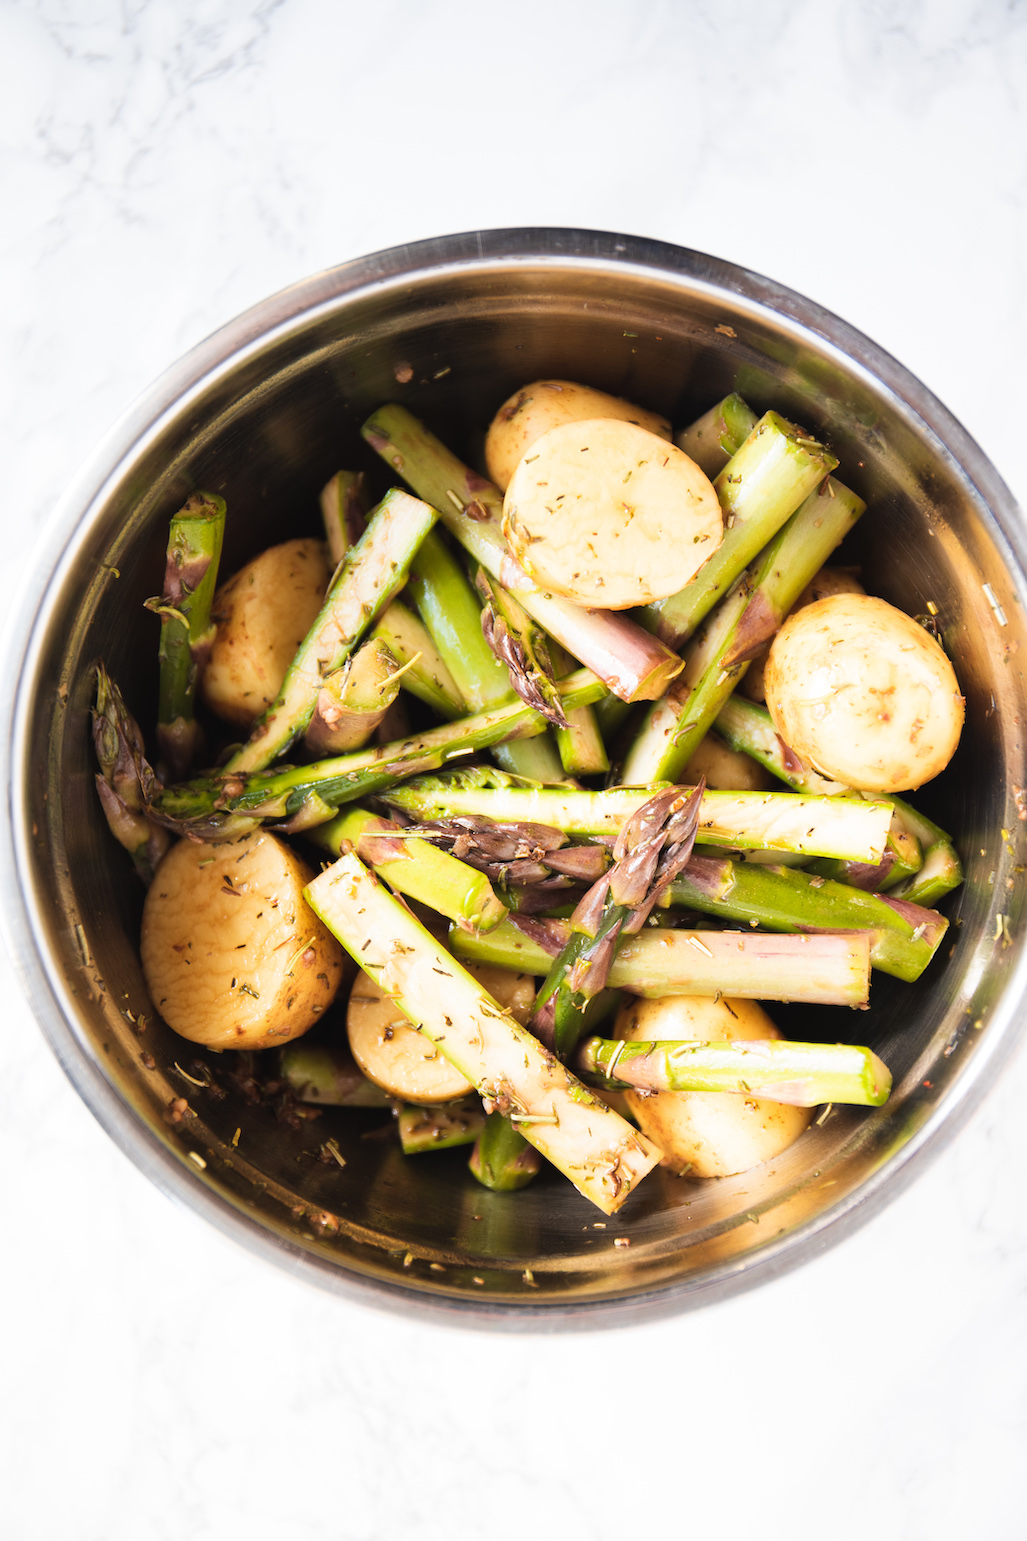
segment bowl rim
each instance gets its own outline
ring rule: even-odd
[[[347,1300],[426,1321],[479,1329],[540,1332],[621,1327],[665,1317],[721,1300],[775,1279],[845,1238],[903,1192],[966,1123],[1022,1040],[1027,1022],[1018,1019],[1015,1004],[1027,984],[1027,950],[1021,951],[973,1061],[930,1112],[920,1129],[842,1201],[752,1255],[713,1266],[697,1278],[613,1299],[564,1303],[489,1302],[435,1294],[359,1275],[344,1265],[313,1255],[221,1198],[131,1111],[78,1032],[48,963],[40,920],[28,879],[29,833],[22,820],[25,736],[48,599],[58,588],[104,502],[105,490],[120,468],[187,398],[258,345],[301,325],[346,297],[453,270],[554,263],[608,273],[631,269],[663,275],[781,317],[811,333],[886,391],[894,407],[931,435],[940,454],[957,466],[989,510],[1005,547],[1007,564],[1027,586],[1027,529],[1011,492],[986,455],[948,409],[902,364],[841,318],[786,286],[738,265],[688,248],[630,235],[559,227],[518,227],[456,233],[390,247],[310,275],[255,304],[205,338],[165,370],[111,427],[65,492],[41,533],[18,604],[8,616],[2,648],[2,765],[8,801],[0,833],[0,922],[9,957],[41,1031],[78,1094],[116,1145],[167,1197],[204,1218],[251,1253]]]

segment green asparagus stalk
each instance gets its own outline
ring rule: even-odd
[[[566,728],[567,721],[554,677],[554,668],[545,634],[513,597],[500,585],[490,580],[484,569],[479,568],[474,582],[484,603],[480,618],[481,632],[488,647],[497,660],[506,667],[510,685],[516,694],[558,728]]]
[[[737,695],[728,699],[717,718],[716,729],[731,747],[747,754],[787,784],[801,793],[840,797],[867,797],[806,767],[781,739],[766,708]],[[866,863],[824,857],[811,868],[816,874],[875,891],[888,891],[908,880],[921,869],[924,859],[919,838],[912,824],[920,817],[891,794],[873,794],[873,800],[889,802],[893,810],[885,851],[879,861]],[[939,838],[952,850],[948,836],[924,820],[926,842],[932,846]],[[937,892],[926,889],[912,901],[931,903],[949,889],[945,887]]]
[[[626,700],[656,700],[680,671],[680,661],[671,651],[623,614],[587,609],[535,589],[510,555],[501,527],[503,497],[495,487],[464,465],[406,409],[393,403],[377,410],[361,430],[366,440],[422,497],[439,510],[440,518],[473,559],[509,590],[528,613],[575,657],[597,674],[614,693]]]
[[[340,754],[364,746],[381,722],[401,688],[400,666],[383,640],[372,638],[347,659],[341,669],[326,677],[317,698],[313,715],[304,736],[305,746],[314,754],[323,756]]]
[[[96,667],[96,697],[92,715],[93,743],[100,769],[95,778],[96,789],[109,827],[116,840],[129,852],[139,876],[148,884],[170,843],[167,832],[147,817],[146,808],[159,791],[156,777],[146,758],[142,735],[135,720],[128,711],[118,688],[101,662]]]
[[[822,488],[810,495],[779,532],[756,563],[725,596],[685,652],[685,671],[664,699],[652,707],[624,765],[624,780],[639,783],[676,779],[748,667],[748,661],[772,638],[800,593],[863,512],[865,503],[837,483],[831,492]]]
[[[313,1045],[300,1038],[280,1050],[279,1068],[282,1079],[300,1101],[314,1104],[353,1107],[385,1108],[391,1105],[389,1097],[383,1090],[365,1077],[347,1050],[335,1045]]]
[[[778,1040],[742,1040],[701,1043],[671,1041],[641,1042],[592,1038],[583,1044],[575,1064],[585,1077],[606,1088],[678,1092],[729,1092],[807,1108],[828,1103],[880,1106],[887,1102],[893,1079],[886,1065],[868,1048],[844,1045],[805,1044]]]
[[[702,799],[697,840],[702,844],[737,849],[790,851],[868,861],[879,860],[886,843],[892,810],[886,799],[860,800],[802,796],[791,793],[706,791]],[[544,824],[577,836],[617,836],[626,822],[653,794],[647,787],[624,786],[598,791],[534,786],[486,767],[474,767],[437,776],[423,776],[382,792],[382,799],[419,822],[476,814],[500,822]]]
[[[706,913],[727,921],[736,920],[784,933],[860,930],[869,937],[871,966],[909,982],[918,979],[938,949],[949,922],[936,912],[904,901],[893,900],[799,870],[693,856],[689,866],[671,886],[660,903]]]
[[[398,1126],[401,1145],[405,1156],[472,1144],[480,1139],[488,1123],[479,1103],[468,1097],[456,1103],[430,1106],[405,1105],[399,1113]]]
[[[923,906],[931,906],[963,882],[963,872],[961,862],[950,835],[902,799],[892,795],[887,800],[891,802],[897,817],[905,826],[910,835],[918,841],[923,852],[922,866],[891,891],[890,899]]]
[[[869,939],[865,933],[770,934],[753,931],[682,930],[648,926],[636,934],[619,938],[608,978],[608,987],[651,999],[673,994],[715,996],[864,1007],[869,1000]],[[451,931],[450,941],[454,954],[466,960],[484,962],[538,975],[552,965],[555,947],[562,947],[572,935],[568,921],[510,917],[486,935]]]
[[[229,770],[153,792],[147,811],[159,823],[175,832],[215,840],[235,837],[261,822],[289,821],[287,830],[295,833],[329,820],[339,806],[394,786],[400,779],[436,769],[449,761],[514,737],[529,737],[546,731],[545,720],[518,699],[491,710],[402,740],[310,764],[244,775]],[[605,688],[589,670],[580,670],[559,685],[568,710],[596,700]]]
[[[838,463],[824,448],[775,412],[766,413],[714,481],[724,514],[725,530],[721,545],[692,581],[682,591],[639,611],[639,619],[665,643],[678,649],[752,561]]]
[[[260,771],[285,752],[307,728],[325,677],[340,668],[375,618],[405,581],[411,559],[437,517],[434,509],[402,492],[392,489],[376,509],[361,540],[346,556],[344,565],[286,675],[278,696],[255,726],[248,742],[233,755],[226,768],[241,773]]]
[[[452,720],[465,714],[468,705],[423,622],[395,598],[380,619],[371,634],[371,639],[383,641],[404,669],[403,686],[413,695],[427,704],[443,719]]]
[[[160,616],[161,626],[159,654],[160,676],[157,736],[160,753],[175,780],[187,775],[197,747],[199,728],[195,718],[195,697],[198,680],[213,644],[216,628],[211,619],[211,604],[215,593],[227,510],[223,499],[213,494],[195,493],[171,520],[163,592],[160,597],[146,601],[146,607]]]
[[[394,889],[426,904],[461,927],[472,930],[490,930],[504,919],[508,910],[495,893],[487,875],[423,839],[406,835],[401,825],[359,809],[350,809],[331,821],[308,830],[308,838],[337,859],[349,846]]]
[[[363,493],[364,473],[342,470],[332,477],[321,492],[320,502],[332,569],[337,568],[349,550],[357,544],[365,531],[367,511]]]
[[[587,1004],[605,988],[618,937],[639,931],[663,892],[687,864],[694,844],[703,790],[702,784],[693,789],[668,788],[652,796],[627,820],[616,840],[613,866],[586,894],[571,917],[571,933],[537,994],[530,1025],[539,1037],[561,1057],[569,1055],[583,1034]]]
[[[499,1112],[492,1112],[477,1137],[469,1163],[470,1172],[483,1186],[494,1191],[515,1191],[527,1185],[537,1174],[541,1166],[541,1157],[509,1119]]]
[[[568,776],[582,776],[606,773],[609,769],[609,760],[597,720],[595,707],[585,706],[568,715],[564,727],[557,727],[555,735],[557,748],[564,773]],[[557,677],[564,678],[573,668],[573,660],[559,644],[552,642],[550,649],[552,664]],[[603,701],[613,702],[627,710],[627,704],[609,694],[597,705],[602,706]]]
[[[479,1091],[488,1111],[505,1113],[536,1149],[564,1173],[583,1195],[608,1214],[617,1211],[634,1187],[660,1159],[659,1150],[590,1092],[484,991],[477,982],[352,853],[348,854],[312,881],[304,891],[308,903],[362,967],[390,995],[411,1021]]]
[[[675,442],[680,449],[696,462],[711,480],[715,479],[752,432],[758,421],[757,416],[738,393],[730,393],[677,435]]]

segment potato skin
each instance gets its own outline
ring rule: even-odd
[[[321,541],[309,538],[290,540],[265,551],[246,565],[216,592],[211,612],[218,630],[201,682],[201,695],[208,706],[224,720],[248,728],[275,698],[296,651],[307,634],[322,605],[330,576],[325,547]]]
[[[773,1158],[794,1143],[811,1121],[812,1110],[730,1093],[708,1092],[659,1092],[646,1097],[629,1090],[624,1094],[629,1108],[644,1133],[664,1151],[663,1164],[680,1173],[703,1177],[722,1177],[742,1172]],[[720,998],[675,996],[632,1001],[620,1009],[614,1037],[643,1042],[665,1039],[698,1042],[741,1039],[780,1039],[780,1032],[756,1001]]]
[[[566,380],[538,380],[514,393],[498,410],[488,430],[485,451],[488,476],[504,493],[519,462],[534,442],[549,429],[564,423],[596,418],[614,418],[634,423],[665,439],[671,439],[671,426],[666,418],[601,391]]]
[[[183,839],[172,847],[159,866],[144,903],[141,943],[142,968],[153,1003],[168,1025],[188,1040],[219,1048],[246,1049],[276,1047],[304,1033],[319,1020],[337,992],[344,973],[344,951],[303,900],[303,888],[314,874],[280,838],[260,830],[213,846]]]
[[[669,596],[684,587],[717,550],[723,537],[723,514],[716,492],[706,475],[674,445],[632,423],[609,419],[590,419],[557,425],[537,439],[514,473],[504,499],[503,532],[518,563],[540,588],[584,606],[620,610]]]
[[[936,640],[913,619],[877,597],[855,594],[837,594],[808,605],[788,618],[772,644],[765,675],[767,706],[778,732],[801,759],[831,778],[863,791],[900,792],[921,786],[945,769],[959,741],[965,707],[951,663]]]

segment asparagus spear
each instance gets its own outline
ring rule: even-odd
[[[509,1119],[499,1112],[492,1112],[477,1137],[469,1163],[470,1172],[483,1186],[494,1191],[515,1191],[527,1185],[537,1174],[541,1166],[541,1157]]]
[[[535,1148],[568,1177],[581,1193],[606,1213],[614,1213],[660,1158],[659,1150],[583,1086],[519,1024],[503,1010],[351,852],[312,881],[304,891],[307,902],[366,971],[390,994],[408,1017],[479,1091],[489,1112],[504,1112]]]
[[[371,633],[371,640],[382,640],[404,668],[403,685],[412,694],[433,708],[437,715],[449,721],[466,713],[466,701],[425,626],[400,600],[394,598]]]
[[[404,1154],[413,1155],[470,1144],[480,1139],[487,1122],[480,1105],[468,1098],[456,1103],[431,1106],[409,1105],[403,1107],[398,1118],[399,1135]]]
[[[716,719],[717,730],[732,747],[748,754],[785,783],[803,793],[841,797],[868,797],[805,767],[777,733],[767,708],[735,695],[727,701]],[[821,876],[839,880],[870,891],[891,890],[920,870],[924,859],[915,825],[920,816],[891,794],[874,794],[874,800],[889,802],[893,810],[886,846],[880,861],[864,863],[824,858],[810,868]],[[961,880],[957,861],[955,882],[935,892],[924,888],[912,901],[931,903]],[[922,821],[928,846],[941,839],[951,852],[949,837],[928,821]]]
[[[478,564],[505,586],[547,633],[598,675],[613,692],[628,701],[657,699],[680,670],[680,660],[658,641],[622,614],[586,609],[535,589],[511,556],[501,530],[502,497],[498,490],[463,464],[404,408],[395,404],[380,408],[364,425],[363,436],[418,493],[439,510],[440,518]]]
[[[738,393],[731,393],[679,433],[675,440],[678,447],[698,464],[711,480],[715,479],[756,426],[757,417]]]
[[[964,880],[960,859],[950,836],[943,830],[903,800],[893,795],[888,800],[909,831],[919,842],[923,851],[923,860],[921,868],[890,892],[893,900],[930,907]]]
[[[545,731],[545,719],[516,699],[487,712],[436,728],[416,736],[308,765],[244,775],[228,770],[155,792],[146,811],[158,822],[176,832],[214,840],[234,837],[261,822],[289,821],[288,830],[295,833],[328,820],[339,806],[392,786],[402,778],[437,768],[452,759],[515,737],[529,737]],[[594,701],[605,689],[590,670],[580,670],[559,685],[567,709]]]
[[[606,1088],[677,1092],[728,1092],[804,1107],[835,1103],[881,1106],[887,1101],[893,1079],[886,1065],[868,1048],[844,1045],[805,1044],[778,1040],[744,1040],[695,1043],[667,1040],[644,1042],[590,1038],[580,1049],[575,1066],[589,1079]]]
[[[474,582],[485,604],[481,614],[481,632],[488,647],[498,661],[506,666],[510,685],[516,694],[558,728],[567,728],[567,723],[558,689],[555,683],[553,664],[545,634],[511,595],[499,585],[492,582],[483,569],[479,568]]]
[[[609,760],[593,707],[587,705],[566,716],[566,726],[557,728],[555,737],[563,771],[568,776],[603,774],[609,770]],[[555,674],[560,678],[564,677],[573,669],[573,660],[559,644],[553,643],[549,649]],[[602,699],[614,703],[627,711],[628,706],[610,694]]]
[[[144,810],[158,792],[156,777],[145,756],[143,739],[137,724],[127,709],[120,692],[101,662],[96,667],[96,699],[92,714],[93,743],[100,769],[94,781],[111,833],[129,853],[141,878],[148,884],[170,843],[167,832],[148,818]]]
[[[350,844],[364,862],[370,865],[394,889],[429,906],[461,927],[473,930],[490,930],[507,916],[507,908],[495,894],[487,875],[424,839],[409,836],[401,825],[356,808],[308,831],[308,839],[337,858]]]
[[[322,608],[287,673],[277,697],[252,730],[250,740],[233,755],[226,769],[242,773],[262,770],[286,751],[308,726],[325,676],[340,668],[370,624],[404,582],[411,559],[437,517],[433,508],[395,489],[378,505],[361,540],[348,554]]]
[[[509,699],[514,684],[510,673],[487,639],[483,629],[485,622],[480,602],[464,572],[436,530],[431,532],[422,544],[411,568],[409,591],[426,626],[469,707],[479,711]],[[559,780],[559,764],[552,744],[527,742],[496,746],[494,756],[503,767],[518,774],[538,775],[545,780]]]
[[[429,775],[383,790],[381,799],[419,821],[478,814],[499,822],[543,824],[577,836],[617,836],[624,824],[653,794],[650,788],[631,786],[612,787],[602,791],[533,786],[487,767],[474,767],[437,776]],[[801,796],[790,793],[706,791],[701,802],[698,842],[737,849],[793,851],[870,861],[881,858],[893,809],[885,799],[859,800]]]
[[[610,854],[605,843],[570,845],[562,831],[532,823],[502,823],[474,816],[416,824],[406,831],[405,837],[423,837],[476,867],[501,884],[508,898],[510,889],[541,885],[554,877],[562,879],[562,883],[550,884],[549,893],[573,883],[593,883],[607,870]]]
[[[321,492],[320,501],[330,559],[333,569],[338,567],[349,550],[356,545],[364,533],[366,525],[366,506],[363,494],[364,473],[342,470],[332,477]]]
[[[304,1039],[299,1039],[280,1049],[279,1067],[282,1078],[299,1100],[309,1103],[335,1106],[380,1108],[390,1106],[390,1099],[384,1091],[366,1078],[348,1051],[333,1045],[311,1045]]]
[[[825,449],[775,412],[766,413],[714,481],[725,519],[725,533],[719,548],[685,589],[638,612],[640,621],[670,646],[679,648],[742,572],[838,463]]]
[[[531,1025],[538,1036],[564,1058],[571,1052],[583,1032],[586,1005],[605,988],[618,937],[639,931],[663,892],[687,864],[694,844],[703,792],[702,783],[694,789],[668,788],[649,798],[625,823],[616,841],[613,867],[586,893],[571,918],[571,934],[537,994]]]
[[[160,673],[157,737],[161,755],[175,780],[186,775],[193,761],[200,729],[195,720],[195,694],[199,676],[209,655],[217,631],[209,613],[216,586],[227,510],[223,499],[213,494],[195,493],[171,520],[163,592],[160,597],[146,601],[146,607],[161,617],[159,657]]]
[[[710,914],[719,918],[759,924],[777,932],[801,932],[861,930],[868,934],[871,966],[908,981],[917,980],[934,955],[949,925],[945,918],[932,910],[877,895],[800,870],[712,859],[694,855],[688,867],[670,887],[662,902]]]
[[[869,997],[869,938],[864,932],[775,935],[751,931],[695,931],[648,927],[633,935],[619,938],[607,981],[610,988],[653,999],[669,994],[704,995],[865,1007]],[[453,951],[458,957],[537,974],[552,965],[553,958],[572,935],[568,922],[511,916],[486,935],[452,931],[449,938]]]
[[[740,579],[712,613],[685,653],[685,671],[663,700],[652,707],[624,765],[624,780],[637,783],[676,779],[757,652],[772,638],[800,593],[863,512],[866,504],[836,483],[833,492],[822,487],[810,495],[765,550],[753,568]]]
[[[305,746],[316,755],[334,755],[358,748],[366,743],[381,722],[400,689],[400,666],[389,648],[382,640],[372,638],[347,659],[341,669],[326,677],[317,698],[313,715],[304,737]]]

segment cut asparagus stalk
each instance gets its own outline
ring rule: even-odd
[[[371,634],[371,638],[383,641],[404,669],[403,686],[447,721],[466,714],[467,706],[462,694],[423,622],[398,600],[392,600]]]
[[[515,1115],[523,1135],[605,1214],[617,1211],[634,1187],[660,1160],[659,1149],[603,1104],[503,1010],[351,852],[313,880],[304,892],[308,903],[370,976],[392,997],[411,1021],[479,1091],[488,1110]]]
[[[597,723],[605,744],[608,749],[620,731],[631,710],[630,704],[609,693],[598,701],[594,709]]]
[[[407,835],[400,824],[356,808],[308,831],[308,838],[338,859],[348,845],[394,889],[433,908],[463,928],[474,930],[490,930],[506,917],[507,908],[496,895],[487,875],[424,839]]]
[[[305,746],[314,754],[323,756],[340,754],[360,747],[367,742],[382,721],[400,689],[399,664],[383,640],[372,638],[355,652],[339,670],[326,678],[317,698],[314,712],[304,737]]]
[[[716,729],[732,747],[747,754],[795,790],[808,794],[844,797],[865,796],[806,767],[780,737],[766,708],[737,695],[726,702],[716,720]],[[923,861],[920,842],[900,804],[891,794],[874,794],[874,801],[889,801],[894,809],[883,859],[876,863],[818,862],[813,870],[821,876],[838,880],[871,891],[887,891],[919,871]],[[948,837],[930,825],[929,844],[940,835],[946,842]]]
[[[886,843],[892,808],[884,798],[875,801],[802,796],[790,793],[707,791],[702,798],[697,839],[703,844],[738,849],[794,851],[811,855],[843,856],[858,861],[879,860]],[[385,791],[383,800],[419,821],[478,814],[499,822],[543,824],[579,836],[617,836],[626,821],[653,795],[649,788],[624,786],[592,791],[561,787],[534,787],[486,767],[475,767],[438,776],[425,776]]]
[[[128,711],[118,688],[101,662],[96,666],[96,697],[92,715],[92,736],[100,770],[94,781],[110,831],[131,856],[139,875],[147,885],[171,842],[166,830],[147,819],[145,809],[159,790],[156,777],[145,756],[143,738],[135,720]]]
[[[286,751],[307,728],[325,677],[340,668],[374,619],[404,582],[412,558],[437,517],[434,509],[405,493],[393,489],[377,507],[360,542],[349,552],[317,618],[288,670],[278,696],[252,730],[250,740],[233,755],[226,769],[242,773],[262,770]]]
[[[575,1066],[604,1088],[678,1092],[728,1092],[807,1108],[828,1103],[880,1106],[887,1101],[893,1080],[887,1066],[867,1047],[797,1043],[780,1040],[743,1040],[696,1043],[663,1040],[652,1043],[592,1038],[582,1045]]]
[[[312,1045],[301,1039],[281,1048],[279,1063],[281,1077],[299,1100],[308,1103],[339,1106],[383,1108],[391,1105],[387,1094],[364,1076],[347,1049],[332,1045]]]
[[[669,788],[652,796],[624,825],[614,849],[614,864],[581,900],[571,919],[571,933],[537,994],[530,1026],[543,1041],[563,1058],[569,1055],[583,1034],[587,1004],[605,988],[618,937],[639,931],[668,885],[687,864],[693,848],[702,795],[702,784],[693,789]]]
[[[736,997],[865,1007],[869,998],[869,939],[863,932],[774,935],[750,931],[680,930],[650,927],[618,940],[608,979],[608,988],[650,998],[674,994]],[[487,935],[451,931],[452,950],[460,957],[536,974],[552,964],[552,947],[572,935],[567,921],[524,919],[511,916]]]
[[[923,859],[920,869],[892,890],[891,899],[930,907],[964,881],[960,859],[950,836],[942,829],[901,798],[891,795],[887,800],[891,802],[897,817],[921,846]]]
[[[408,1105],[403,1107],[398,1118],[399,1135],[404,1154],[413,1155],[471,1144],[480,1139],[486,1125],[486,1118],[479,1103],[468,1097],[457,1103],[432,1106]]]
[[[661,903],[695,910],[725,919],[756,923],[780,933],[857,930],[868,934],[871,966],[909,982],[917,979],[930,962],[947,930],[948,921],[934,910],[876,895],[802,871],[693,856],[689,866],[669,888]]]
[[[159,654],[160,676],[157,735],[160,752],[174,780],[186,776],[193,761],[200,730],[195,719],[195,696],[199,678],[213,644],[216,628],[211,619],[211,604],[215,592],[227,510],[224,500],[214,494],[198,493],[191,496],[171,521],[162,596],[146,601],[146,607],[159,615],[161,623]]]
[[[800,593],[864,511],[865,503],[838,483],[814,491],[786,523],[755,564],[726,595],[685,652],[685,671],[664,699],[651,708],[624,765],[624,780],[637,783],[676,779],[748,667],[748,662],[775,634]]]
[[[327,821],[339,806],[393,786],[398,780],[440,767],[450,760],[516,737],[530,737],[546,731],[545,719],[516,699],[493,710],[441,726],[416,736],[307,765],[245,775],[228,771],[153,792],[147,811],[158,822],[176,832],[215,840],[235,837],[261,822],[289,821],[288,830],[295,833]],[[605,689],[589,670],[581,670],[559,685],[568,710],[595,701]]]
[[[527,1185],[537,1174],[541,1166],[541,1157],[509,1119],[499,1112],[492,1112],[477,1137],[469,1163],[470,1172],[484,1187],[501,1192],[517,1190]]]
[[[757,425],[757,416],[738,393],[731,393],[679,433],[675,440],[677,446],[694,460],[711,480],[715,479]]]
[[[626,700],[655,700],[681,670],[680,660],[664,645],[622,614],[583,608],[535,589],[511,556],[501,530],[502,497],[498,489],[465,466],[407,410],[393,403],[377,410],[361,430],[366,440],[418,493],[439,510],[440,518],[475,561],[507,588],[547,633],[605,682],[609,689]]]
[[[609,770],[609,760],[593,707],[586,706],[567,716],[565,727],[556,729],[555,737],[557,748],[564,773],[569,776],[604,774]],[[553,667],[558,678],[564,678],[573,668],[573,661],[560,645],[554,642],[550,648]],[[609,694],[604,699],[628,710],[627,704]]]
[[[714,485],[724,513],[725,533],[719,548],[685,589],[640,611],[639,619],[668,645],[679,649],[730,586],[838,463],[834,457],[775,412],[766,413],[717,477]]]
[[[350,549],[357,544],[364,533],[366,525],[366,506],[363,494],[364,473],[342,470],[332,477],[321,492],[320,502],[331,564],[335,570]]]

